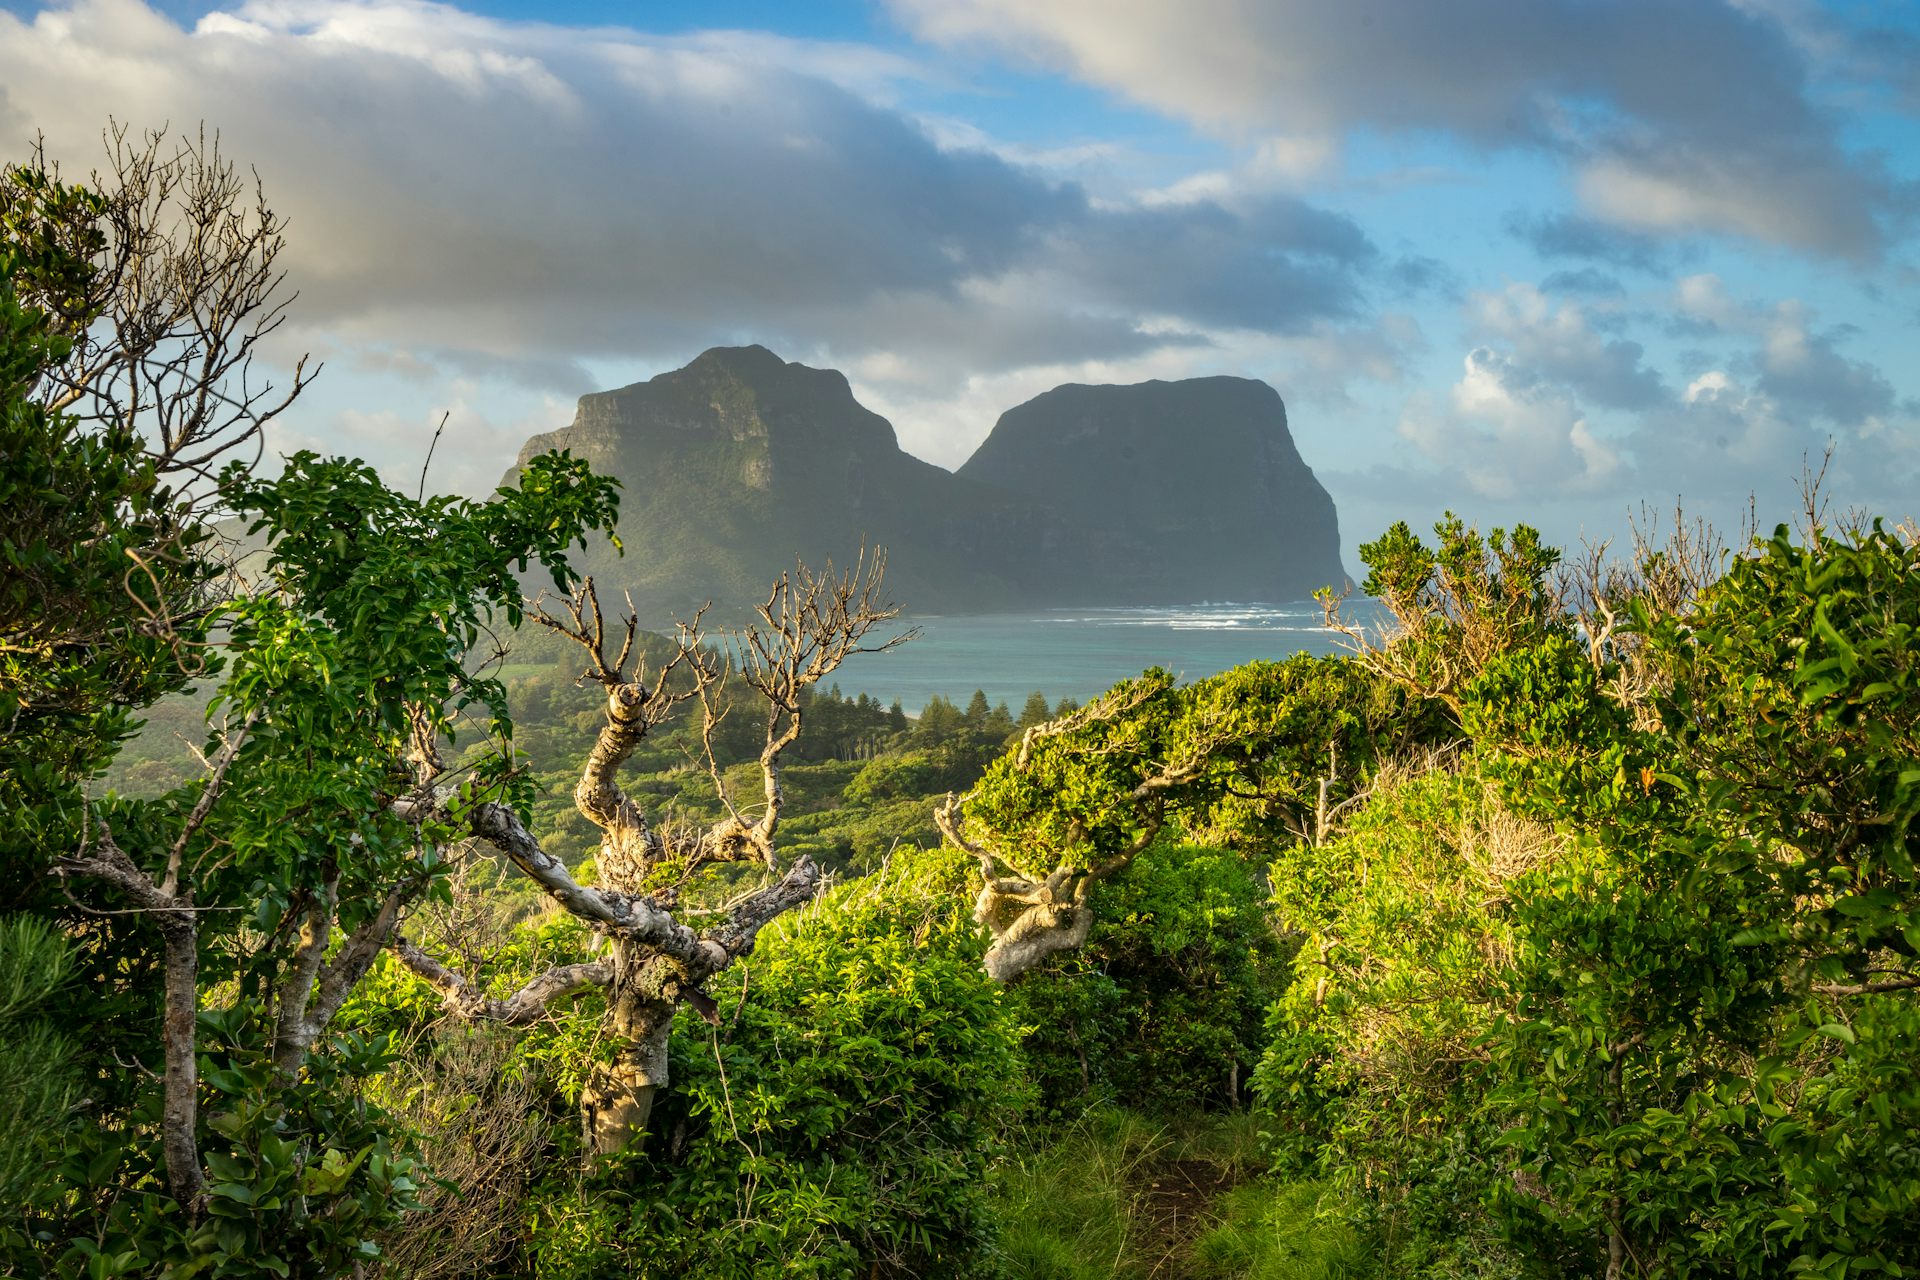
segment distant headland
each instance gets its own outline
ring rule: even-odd
[[[1289,601],[1344,581],[1334,503],[1295,449],[1281,396],[1260,381],[1221,376],[1120,386],[1064,384],[1006,412],[968,463],[952,473],[903,452],[888,421],[859,404],[843,374],[785,361],[761,346],[710,349],[683,368],[621,389],[582,396],[573,424],[529,439],[520,458],[562,447],[623,481],[620,532],[627,554],[594,548],[582,560],[606,585],[629,588],[644,618],[655,621],[705,602],[747,601],[795,561],[849,560],[863,544],[887,549],[889,592],[913,613],[958,613],[1060,606],[1182,604],[1205,600]]]

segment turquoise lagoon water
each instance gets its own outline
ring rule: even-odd
[[[1006,702],[1017,715],[1028,694],[1040,690],[1054,703],[1066,696],[1083,702],[1151,666],[1163,666],[1185,680],[1196,680],[1254,659],[1280,660],[1302,651],[1324,654],[1338,651],[1337,636],[1324,627],[1322,610],[1312,600],[1288,605],[1202,604],[1176,607],[1063,609],[1012,614],[914,617],[900,623],[920,627],[921,636],[888,653],[855,655],[833,677],[846,697],[866,693],[888,704],[897,699],[914,715],[937,693],[964,705],[975,689],[983,690],[992,703]],[[1350,601],[1343,614],[1356,613]]]

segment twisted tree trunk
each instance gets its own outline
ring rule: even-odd
[[[852,654],[892,648],[913,633],[864,649],[861,638],[898,611],[878,598],[884,561],[878,557],[841,576],[811,574],[802,567],[781,578],[757,613],[761,622],[736,636],[730,662],[709,650],[698,629],[699,616],[681,629],[677,656],[649,674],[643,662],[632,666],[637,624],[628,616],[614,654],[591,578],[566,602],[564,619],[539,608],[535,620],[581,645],[591,663],[585,677],[606,688],[605,717],[574,793],[577,810],[601,829],[597,886],[580,885],[562,862],[545,852],[513,812],[494,802],[478,803],[465,812],[472,835],[487,842],[611,945],[611,962],[555,966],[506,999],[495,999],[396,933],[389,944],[405,965],[439,990],[449,1014],[521,1025],[539,1018],[551,1002],[593,986],[606,988],[608,1031],[622,1043],[615,1057],[592,1071],[580,1100],[583,1146],[590,1161],[631,1149],[644,1140],[655,1099],[669,1083],[668,1045],[674,1016],[683,1001],[715,1017],[702,985],[752,950],[761,927],[814,897],[822,884],[818,866],[804,856],[783,870],[774,839],[782,811],[781,756],[799,735],[805,692]],[[726,817],[700,831],[666,821],[657,829],[619,782],[618,773],[645,736],[681,702],[699,699],[708,769]],[[757,814],[743,812],[729,792],[714,746],[714,729],[727,712],[719,694],[729,677],[745,682],[766,704],[765,738],[759,756],[763,797]],[[718,924],[697,933],[675,917],[676,893],[656,889],[654,872],[667,864],[681,877],[719,862],[757,862],[769,875],[768,884],[735,900]]]
[[[655,1096],[669,1084],[668,1043],[679,998],[667,996],[658,956],[642,959],[629,955],[615,960],[616,971],[628,971],[629,979],[617,979],[609,994],[609,1027],[626,1042],[616,1059],[595,1068],[583,1091],[580,1107],[584,1148],[595,1156],[606,1156],[637,1147],[644,1139]]]
[[[1058,869],[1041,882],[1004,877],[986,880],[976,901],[973,919],[988,930],[991,941],[983,963],[989,977],[997,983],[1008,984],[1056,953],[1076,949],[1086,943],[1094,918],[1090,900],[1095,880],[1085,868],[1069,867]]]

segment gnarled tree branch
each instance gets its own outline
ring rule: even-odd
[[[444,965],[406,938],[397,935],[390,945],[394,954],[409,970],[440,992],[447,1012],[467,1021],[485,1020],[513,1026],[526,1026],[538,1020],[553,1002],[591,988],[609,986],[614,980],[613,966],[597,962],[555,966],[528,982],[512,995],[504,999],[488,997],[467,978]]]

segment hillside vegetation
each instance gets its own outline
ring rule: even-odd
[[[1564,559],[1532,530],[1395,526],[1363,548],[1366,588],[1397,621],[1343,657],[1278,656],[1187,685],[1148,670],[1083,706],[934,701],[917,720],[832,688],[839,661],[892,643],[881,564],[784,577],[746,602],[752,624],[647,636],[571,562],[616,526],[621,492],[578,457],[544,452],[487,501],[403,494],[362,463],[295,453],[272,478],[226,455],[282,404],[211,396],[242,381],[248,326],[273,322],[277,225],[215,153],[152,139],[98,192],[26,166],[0,177],[0,858],[1,1273],[14,1276],[214,1278],[1089,1277],[1869,1277],[1920,1270],[1920,530],[1820,519],[1727,548],[1688,526],[1618,562]],[[145,439],[87,371],[124,363],[188,407],[241,404]],[[121,290],[140,262],[224,299],[158,330]],[[271,549],[254,575],[228,573],[207,529],[235,514]],[[156,706],[198,733],[193,752],[131,735]],[[191,371],[169,344],[190,339],[241,355]],[[201,238],[145,235],[175,216],[202,219]],[[149,203],[153,167],[189,178]]]

